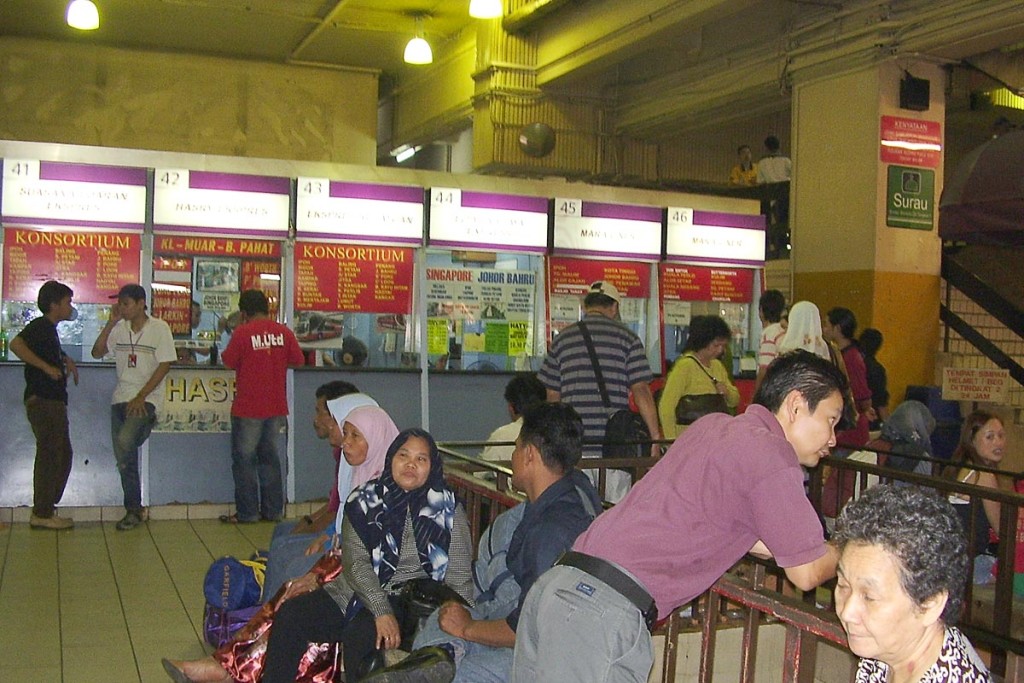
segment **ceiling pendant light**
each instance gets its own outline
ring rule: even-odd
[[[503,15],[503,11],[502,0],[470,0],[469,15],[474,18],[481,19],[489,19],[498,18]]]
[[[422,23],[422,17],[416,17],[416,36],[410,40],[405,49],[404,54],[404,62],[415,65],[422,65],[431,64],[433,60],[432,51],[428,42],[423,38]]]
[[[99,16],[97,8],[92,0],[73,0],[67,5],[66,18],[67,24],[73,28],[81,30],[94,30],[99,28]]]

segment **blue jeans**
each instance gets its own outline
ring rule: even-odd
[[[283,516],[284,498],[280,461],[277,450],[277,439],[282,426],[286,423],[286,416],[277,416],[264,419],[232,417],[232,472],[235,485],[236,514],[239,521],[249,522],[261,519],[276,520]]]
[[[139,463],[139,449],[149,436],[156,421],[155,405],[145,402],[146,416],[127,416],[127,403],[119,403],[111,405],[111,430],[113,450],[121,479],[124,496],[124,506],[128,512],[141,513],[142,509]]]
[[[292,534],[292,530],[298,523],[298,519],[279,523],[275,528],[269,547],[269,557],[267,562],[262,596],[263,602],[270,600],[285,582],[307,573],[322,556],[322,551],[306,556],[305,550],[320,533]]]
[[[509,682],[513,659],[513,647],[494,647],[461,639],[447,633],[441,629],[438,620],[439,610],[435,610],[426,620],[417,633],[414,644],[414,649],[433,645],[448,644],[453,648],[456,668],[456,673],[452,683],[505,683]],[[475,609],[470,610],[473,619],[486,619],[490,616]]]

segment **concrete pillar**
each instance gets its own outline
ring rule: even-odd
[[[823,315],[835,305],[850,308],[858,318],[858,332],[866,327],[879,328],[885,339],[879,358],[888,371],[891,408],[901,402],[907,385],[933,383],[939,331],[938,317],[941,246],[937,233],[937,201],[941,191],[943,173],[941,153],[934,168],[919,162],[894,164],[884,161],[881,152],[881,122],[887,116],[918,122],[933,122],[945,133],[945,73],[935,64],[898,60],[794,86],[792,126],[793,177],[791,191],[792,262],[794,277],[794,301],[806,299],[817,304]],[[906,177],[912,191],[914,179],[934,175],[934,192],[916,194],[915,198],[929,202],[933,221],[921,229],[891,226],[903,221],[887,215],[887,203],[893,199],[887,185],[891,165],[905,166],[909,171],[892,170],[897,178]],[[906,71],[931,83],[927,111],[900,109],[900,82]]]

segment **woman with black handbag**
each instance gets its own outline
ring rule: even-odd
[[[719,315],[696,316],[691,320],[689,334],[683,353],[675,362],[668,374],[659,403],[659,415],[664,436],[668,439],[675,439],[681,431],[679,427],[687,425],[703,415],[715,412],[731,412],[739,404],[739,390],[732,384],[725,367],[719,359],[731,340],[731,331],[727,323]]]
[[[293,598],[283,605],[269,640],[263,678],[264,683],[292,683],[309,642],[342,641],[345,672],[357,673],[373,651],[398,648],[402,642],[400,624],[404,616],[403,585],[408,582],[428,578],[445,584],[468,601],[472,599],[471,540],[467,518],[445,481],[440,454],[430,433],[415,427],[401,432],[389,448],[382,476],[353,491],[346,504],[342,532],[344,567],[342,575],[313,592]]]

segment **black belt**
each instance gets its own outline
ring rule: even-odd
[[[654,600],[643,586],[614,565],[600,558],[573,551],[567,551],[557,560],[556,565],[575,567],[598,579],[619,593],[639,609],[649,630],[653,630],[654,625],[657,620],[657,608]]]

